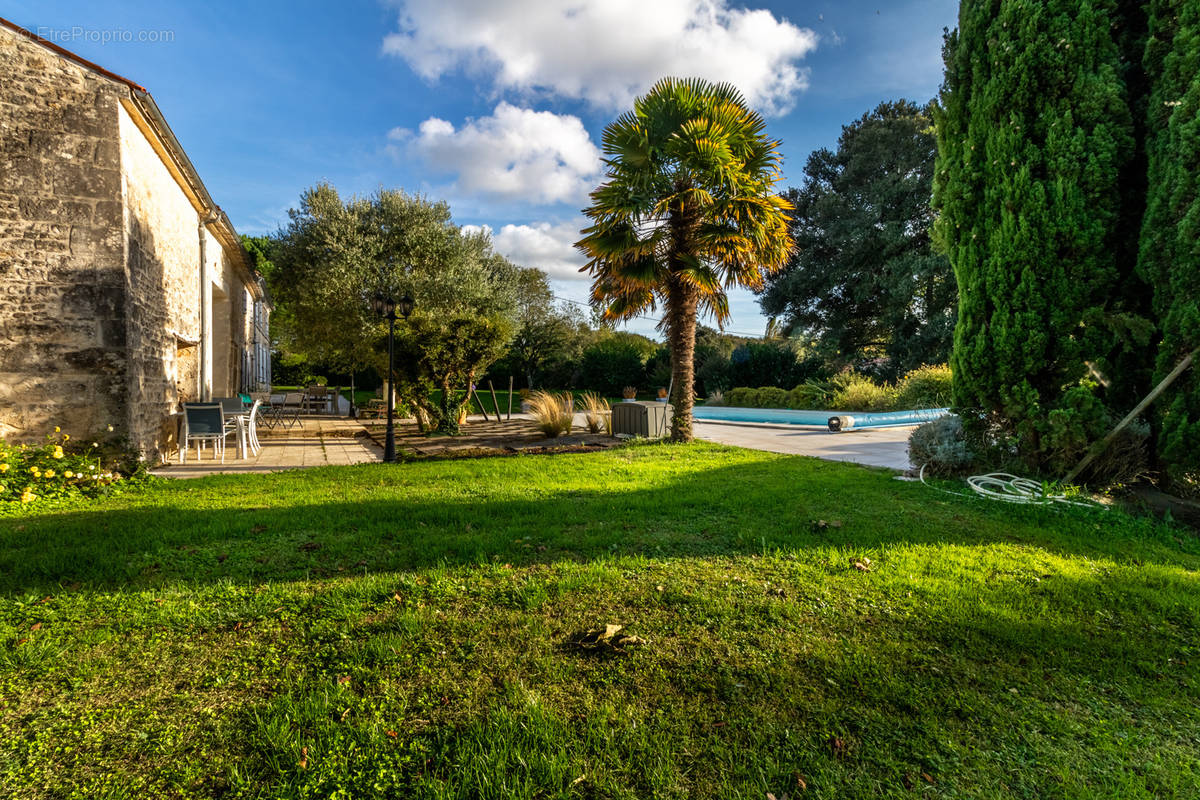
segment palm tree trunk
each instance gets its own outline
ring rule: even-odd
[[[694,386],[694,356],[698,294],[695,288],[672,278],[668,287],[668,334],[672,363],[673,386],[670,401],[673,407],[671,440],[679,442],[690,442],[693,438],[692,421]]]

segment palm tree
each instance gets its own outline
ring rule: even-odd
[[[792,247],[787,228],[789,203],[772,190],[781,177],[779,143],[765,137],[762,116],[749,109],[739,92],[729,84],[713,84],[703,80],[664,78],[605,129],[603,136],[607,180],[591,193],[592,205],[584,212],[593,222],[576,246],[590,258],[584,269],[593,277],[592,300],[610,320],[629,319],[662,303],[666,313],[660,325],[667,332],[672,358],[673,440],[692,440],[695,332],[697,311],[711,313],[721,326],[730,318],[726,288],[740,286],[754,289],[762,286],[765,275],[781,269]]]

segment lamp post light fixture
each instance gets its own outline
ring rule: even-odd
[[[414,308],[414,300],[406,294],[398,300],[393,299],[390,294],[385,296],[382,292],[377,292],[373,299],[372,305],[376,314],[388,321],[388,358],[386,407],[387,411],[385,443],[383,461],[388,463],[396,461],[394,426],[394,390],[393,361],[394,325],[399,312],[399,317],[407,320]]]

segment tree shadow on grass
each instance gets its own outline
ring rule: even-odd
[[[847,548],[864,552],[893,545],[1032,545],[1055,553],[1200,567],[1200,545],[1168,527],[1117,513],[1047,510],[962,499],[892,480],[892,473],[798,457],[768,457],[738,463],[613,478],[611,489],[597,484],[605,473],[547,488],[544,471],[580,462],[514,458],[505,474],[487,473],[470,462],[443,462],[437,475],[414,478],[404,465],[370,465],[258,476],[219,477],[176,484],[141,497],[120,498],[105,508],[0,521],[0,591],[10,595],[78,584],[94,588],[148,588],[168,583],[281,581],[344,574],[413,570],[494,561],[516,565],[628,555],[658,558],[726,556],[820,548]]]

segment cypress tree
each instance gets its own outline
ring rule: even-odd
[[[998,428],[1030,467],[1060,474],[1105,428],[1113,414],[1105,404],[1105,373],[1120,350],[1114,330],[1137,322],[1123,317],[1122,294],[1132,269],[1127,231],[1121,225],[1123,179],[1138,149],[1126,89],[1126,68],[1114,31],[1120,19],[1116,0],[963,0],[957,30],[946,37],[946,78],[935,115],[940,155],[935,168],[934,202],[941,212],[934,233],[955,269],[960,297],[953,358],[955,402],[974,425]]]
[[[1150,92],[1146,110],[1148,172],[1148,193],[1139,256],[1139,270],[1154,291],[1153,305],[1161,336],[1155,364],[1155,380],[1161,379],[1186,354],[1200,345],[1200,4],[1192,0],[1154,0],[1148,4],[1149,28],[1144,61]],[[1174,383],[1157,405],[1158,461],[1175,488],[1200,481],[1200,365],[1195,366]]]

